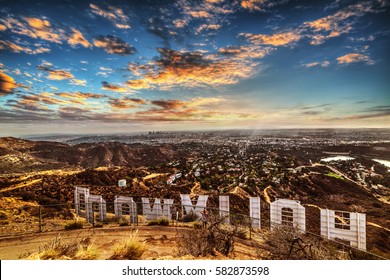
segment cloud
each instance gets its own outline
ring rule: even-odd
[[[79,121],[84,120],[95,119],[91,115],[91,110],[86,108],[72,107],[62,107],[57,111],[58,115],[59,118],[64,120]]]
[[[217,97],[203,98],[205,97],[198,97],[188,100],[169,100],[165,99],[155,100],[151,100],[150,103],[153,107],[147,110],[139,111],[135,113],[135,117],[139,120],[158,121],[213,121],[234,120],[254,117],[250,114],[243,114],[232,112],[231,110],[227,111],[218,111],[215,106],[222,104],[227,101],[223,98]]]
[[[233,57],[235,59],[257,59],[262,58],[271,53],[276,48],[270,47],[258,46],[254,44],[250,44],[252,45],[244,46],[229,46],[221,48],[218,51],[219,53],[224,55]]]
[[[43,65],[39,65],[38,67],[37,65],[37,70],[44,71],[48,74],[46,77],[48,79],[53,80],[57,80],[72,79],[75,77],[69,71],[63,70],[55,70],[51,68],[50,67],[50,66]]]
[[[127,15],[126,17],[124,10],[120,8],[108,5],[105,9],[94,4],[90,4],[91,11],[95,14],[103,17],[107,19],[113,23],[117,28],[124,29],[128,29],[132,27],[127,23],[129,19]]]
[[[118,92],[129,92],[130,90],[126,87],[121,86],[117,85],[111,84],[105,81],[103,81],[102,84],[102,89],[104,90],[108,90]]]
[[[120,29],[129,29],[132,27],[130,25],[126,24],[120,24],[118,23],[114,25],[116,26],[116,27]]]
[[[150,63],[146,65],[129,64],[129,70],[136,74],[138,79],[128,80],[127,84],[139,89],[143,88],[158,87],[161,89],[169,89],[176,86],[185,87],[219,86],[237,83],[239,79],[250,77],[254,72],[254,68],[257,64],[253,62],[236,59],[229,57],[206,56],[205,54],[198,52],[181,52],[165,48],[159,48],[160,57],[155,60],[152,65]]]
[[[113,35],[108,35],[106,36],[98,36],[94,41],[94,46],[101,48],[103,48],[106,52],[111,54],[128,55],[135,54],[136,50],[133,46],[125,42],[121,39]]]
[[[189,20],[187,19],[175,19],[173,22],[174,26],[177,28],[183,28],[187,26],[189,22]]]
[[[206,11],[188,11],[188,13],[186,13],[194,18],[211,18],[211,14]]]
[[[240,2],[241,7],[247,10],[254,11],[263,11],[275,6],[276,6],[289,2],[289,0],[241,0],[241,4]]]
[[[177,100],[153,100],[155,101],[151,101],[151,104],[162,108],[168,110],[177,109],[183,106],[184,106],[185,103],[181,101]]]
[[[17,53],[23,52],[29,54],[38,54],[43,53],[50,52],[50,49],[42,47],[39,47],[34,50],[31,49],[27,47],[23,47],[9,41],[4,41],[0,40],[0,50],[7,50],[12,52]]]
[[[368,13],[377,13],[383,11],[383,6],[380,2],[382,1],[362,1],[362,2],[351,4],[344,8],[333,14],[313,21],[305,22],[303,25],[303,27],[308,29],[315,33],[311,36],[312,42],[310,43],[316,45],[321,44],[325,41],[330,38],[337,37],[341,35],[350,33],[353,29],[353,25],[356,23],[357,19],[363,16]],[[383,5],[388,5],[387,3]]]
[[[219,24],[202,24],[202,25],[198,27],[196,31],[199,33],[200,32],[203,30],[217,30],[221,28],[221,25]]]
[[[85,47],[86,48],[88,48],[92,46],[84,37],[82,33],[78,30],[74,28],[71,28],[72,32],[72,34],[68,37],[68,41],[66,42],[72,46],[81,45]]]
[[[320,62],[313,62],[305,64],[302,65],[307,68],[317,67],[315,66],[328,67],[330,65],[330,61],[324,60],[326,61]]]
[[[82,86],[86,86],[87,81],[86,80],[72,79],[70,80],[70,84],[75,85]]]
[[[338,65],[339,64],[344,64],[344,65],[353,63],[357,63],[362,62],[370,65],[374,64],[374,61],[370,59],[371,58],[367,55],[358,53],[349,53],[345,55],[337,58]]]
[[[8,94],[12,94],[17,87],[19,86],[12,77],[11,77],[7,75],[2,71],[0,71],[0,96],[4,96]]]
[[[107,96],[100,94],[89,93],[77,92],[61,92],[59,93],[55,93],[55,95],[65,98],[71,99],[75,99],[84,100],[90,98],[95,99],[99,99],[106,98]]]
[[[263,34],[259,34],[243,33],[239,35],[243,36],[248,39],[253,43],[258,44],[277,46],[281,46],[288,45],[295,42],[299,41],[302,37],[298,32],[294,31],[287,31],[289,32],[278,33],[270,35]]]
[[[309,106],[303,107],[300,109],[302,109],[306,110],[311,109],[321,108],[331,106],[334,104],[328,103],[327,104],[323,104],[315,106]]]
[[[45,40],[61,44],[61,41],[62,31],[60,31],[60,34],[57,33],[52,29],[50,21],[46,19],[32,18],[27,17],[23,19],[28,23],[30,29],[25,35],[35,38],[39,38]]]
[[[141,99],[133,98],[121,98],[123,99],[115,98],[111,98],[108,103],[114,108],[117,109],[129,109],[136,108],[146,103],[145,100]]]
[[[142,80],[128,80],[130,81],[126,81],[126,84],[129,88],[134,89],[147,89],[151,87],[146,81]]]

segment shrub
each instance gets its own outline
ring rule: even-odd
[[[110,259],[108,260],[139,260],[143,254],[146,250],[146,244],[142,243],[137,240],[136,234],[135,234],[128,237],[130,238],[125,239],[122,243],[118,244],[114,247],[114,254],[108,258]]]
[[[182,220],[184,222],[193,222],[198,220],[199,218],[197,214],[195,212],[191,211],[191,212],[185,215],[184,216]]]
[[[98,249],[92,244],[91,244],[89,239],[82,244],[74,240],[70,242],[65,242],[59,234],[58,236],[54,238],[47,244],[42,247],[39,252],[31,254],[27,254],[26,258],[29,259],[54,260],[57,259],[69,259],[90,260],[98,258],[99,253]]]
[[[338,248],[336,247],[328,241],[320,237],[306,235],[297,229],[284,226],[277,226],[268,232],[264,232],[263,238],[266,241],[258,247],[263,249],[269,253],[265,258],[276,260],[327,260],[344,259],[348,258],[347,254],[339,250],[343,247]]]
[[[118,222],[119,224],[119,226],[127,226],[129,225],[129,221],[125,218],[124,217],[120,217]]]
[[[65,230],[69,230],[82,229],[83,227],[83,223],[79,221],[72,221],[74,222],[70,222],[65,225]]]
[[[98,255],[99,255],[99,251],[95,245],[94,244],[90,244],[86,247],[84,247],[80,245],[78,250],[76,254],[75,255],[75,259],[80,260],[93,260],[97,259]]]
[[[216,251],[226,256],[234,252],[234,239],[240,227],[231,225],[225,223],[225,217],[221,216],[217,213],[215,214],[209,214],[206,227],[199,223],[200,224],[200,228],[194,224],[194,228],[190,230],[183,230],[178,245],[179,255],[185,255],[190,254],[196,257],[210,255],[208,254],[214,255]]]
[[[169,224],[169,220],[165,217],[161,217],[156,220],[152,220],[148,221],[147,225],[151,226],[153,225],[168,226]]]

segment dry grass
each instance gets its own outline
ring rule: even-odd
[[[130,237],[125,239],[122,243],[116,245],[113,249],[114,252],[112,256],[109,257],[110,260],[139,260],[147,249],[146,245],[138,240],[137,236],[137,232],[133,233]]]
[[[97,259],[100,253],[96,246],[91,243],[89,239],[83,240],[80,242],[73,240],[70,242],[66,242],[59,234],[37,252],[20,257],[22,258],[32,260],[92,260]]]

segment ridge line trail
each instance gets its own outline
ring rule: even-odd
[[[201,188],[200,184],[199,182],[195,182],[194,186],[191,189],[190,194],[190,198],[192,198],[197,195],[200,194]]]
[[[390,229],[379,225],[375,223],[371,222],[367,222],[367,225],[369,225],[379,228],[381,228],[389,232],[390,232]]]
[[[13,186],[3,189],[0,190],[0,193],[13,190],[20,188],[23,188],[39,182],[43,180],[41,179],[37,179],[33,180],[27,183],[23,182],[18,184],[14,186]]]
[[[270,184],[269,186],[265,188],[263,192],[265,201],[269,204],[271,204],[270,196],[268,195],[267,191],[268,189],[272,189],[272,187]]]

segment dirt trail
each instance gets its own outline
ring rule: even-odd
[[[371,222],[367,222],[367,225],[369,225],[379,228],[381,228],[389,232],[390,232],[390,229],[385,227],[383,227],[375,223]]]
[[[195,182],[194,186],[191,189],[190,193],[190,197],[191,199],[197,195],[201,194],[201,186],[199,182]]]
[[[103,261],[113,254],[113,249],[116,244],[120,243],[135,233],[138,240],[146,244],[148,250],[143,254],[142,259],[148,260],[159,259],[199,259],[192,256],[178,256],[177,242],[182,232],[189,228],[175,227],[171,226],[167,227],[157,226],[140,226],[136,227],[128,226],[129,227],[101,228],[93,228],[69,231],[50,232],[37,234],[32,234],[14,237],[0,238],[0,260],[16,260],[21,256],[37,252],[54,239],[60,237],[64,242],[69,243],[74,241],[83,243],[88,238],[98,249],[100,253],[98,259]],[[249,240],[240,240],[235,243],[235,250],[234,259],[256,259],[256,252],[253,251],[253,246]],[[202,259],[228,259],[224,256],[209,256]]]
[[[264,189],[263,194],[264,192],[264,197],[265,201],[269,204],[271,204],[270,196],[268,195],[267,191],[268,189],[272,189],[272,186],[270,185]]]
[[[322,210],[320,209],[323,209],[318,206],[313,204],[303,204],[303,206],[315,207],[316,208]]]
[[[154,173],[150,174],[144,177],[143,179],[144,181],[147,180],[152,179],[157,177],[161,177],[163,176],[170,175],[167,173]]]
[[[41,179],[36,179],[34,180],[33,180],[27,183],[25,182],[20,183],[14,186],[13,186],[3,189],[0,190],[0,193],[10,191],[15,189],[22,188],[26,187],[39,182],[43,180]]]

